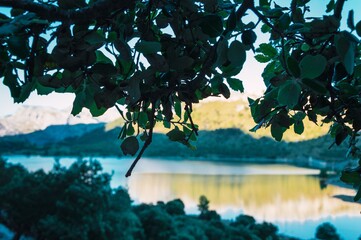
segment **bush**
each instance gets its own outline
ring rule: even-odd
[[[317,227],[315,236],[317,239],[326,240],[339,240],[340,238],[340,237],[337,232],[335,227],[332,224],[328,223],[323,223]]]

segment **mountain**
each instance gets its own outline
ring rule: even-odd
[[[193,118],[194,122],[199,125],[199,138],[194,144],[198,150],[193,151],[178,143],[171,142],[165,134],[170,129],[165,129],[161,123],[157,122],[153,142],[144,154],[148,156],[205,158],[216,159],[262,158],[273,159],[280,158],[291,159],[306,159],[310,157],[318,159],[331,160],[343,159],[347,150],[345,146],[328,149],[333,140],[324,134],[329,130],[327,126],[320,127],[311,122],[305,120],[305,132],[301,135],[294,134],[292,128],[287,131],[282,142],[277,142],[272,139],[269,129],[262,129],[256,133],[252,133],[248,130],[254,126],[246,100],[239,99],[235,101],[224,101],[202,102],[194,107]],[[100,120],[83,113],[76,117],[70,116],[68,112],[51,109],[24,107],[22,110],[13,115],[0,120],[1,125],[8,124],[7,131],[14,135],[0,137],[0,154],[29,154],[52,155],[74,155],[115,156],[122,154],[119,145],[118,135],[123,124],[122,120],[116,117]]]
[[[9,115],[4,117],[0,119],[0,136],[11,136],[15,135],[31,133],[39,130],[43,130],[50,126],[55,125],[66,125],[89,124],[95,124],[113,121],[115,119],[120,115],[116,114],[114,109],[108,110],[106,114],[100,117],[96,118],[91,116],[90,112],[85,110],[78,115],[74,116],[70,114],[71,109],[58,110],[58,109],[48,107],[26,106],[21,106],[13,115]]]

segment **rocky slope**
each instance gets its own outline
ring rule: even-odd
[[[2,118],[0,118],[0,136],[8,136],[31,133],[37,131],[46,129],[50,126],[57,125],[66,125],[89,124],[95,124],[100,123],[109,122],[119,117],[115,110],[111,109],[104,115],[100,117],[96,118],[92,117],[89,111],[84,111],[78,115],[74,116],[70,114],[71,109],[58,110],[58,109],[46,107],[26,106],[22,106],[13,115],[9,115]]]

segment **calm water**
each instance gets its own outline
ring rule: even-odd
[[[279,232],[305,239],[309,239],[313,237],[317,226],[324,222],[329,222],[336,226],[338,232],[345,239],[357,239],[361,234],[361,204],[345,202],[334,197],[340,195],[355,196],[355,191],[330,185],[321,190],[319,178],[315,177],[320,171],[284,165],[274,164],[261,165],[253,164],[219,163],[203,161],[143,159],[139,162],[132,176],[127,180],[124,176],[133,159],[97,158],[102,164],[105,171],[113,174],[112,187],[122,186],[126,187],[135,202],[155,203],[159,201],[167,201],[177,198],[182,199],[186,206],[186,212],[190,214],[198,214],[197,207],[199,196],[204,194],[210,201],[210,208],[217,211],[224,218],[231,219],[242,213],[254,216],[259,221],[269,221],[279,226]],[[54,157],[37,157],[13,156],[8,158],[9,162],[21,163],[31,170],[43,169],[50,170],[54,162]],[[59,160],[63,165],[68,166],[76,159],[72,158],[63,158]]]

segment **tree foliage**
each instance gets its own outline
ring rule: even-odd
[[[0,158],[0,223],[5,225],[15,233],[14,239],[19,239],[23,235],[35,237],[37,239],[137,239],[143,235],[140,222],[131,211],[131,201],[127,192],[123,189],[110,189],[111,176],[101,172],[102,168],[98,161],[77,161],[67,169],[57,164],[48,174],[41,170],[30,172],[20,165],[12,165]]]
[[[62,167],[57,163],[52,170],[47,173],[41,170],[30,172],[20,165],[13,165],[0,158],[0,222],[14,232],[13,240],[18,240],[25,236],[37,239],[66,239],[70,240],[87,239],[111,240],[116,239],[134,240],[153,239],[201,239],[205,240],[218,239],[283,239],[277,232],[277,227],[270,223],[257,223],[252,216],[239,215],[235,221],[223,221],[216,211],[207,209],[209,202],[205,196],[201,196],[199,205],[207,205],[200,208],[200,215],[185,215],[185,206],[181,199],[177,199],[164,203],[131,205],[131,200],[126,190],[121,188],[111,189],[109,183],[111,176],[101,171],[101,165],[96,161],[77,161],[68,168]],[[322,233],[326,236],[331,236],[330,234]]]
[[[159,122],[169,129],[168,136],[170,140],[179,142],[193,148],[191,142],[197,139],[198,129],[192,118],[192,106],[201,100],[213,96],[230,97],[230,90],[243,91],[242,82],[235,77],[242,69],[248,51],[253,51],[257,61],[267,64],[262,75],[267,88],[263,96],[257,99],[249,99],[252,115],[257,124],[252,131],[269,126],[272,135],[277,141],[281,140],[285,131],[292,126],[296,134],[301,134],[304,130],[303,122],[306,117],[317,124],[332,123],[330,133],[336,146],[349,139],[349,155],[360,158],[360,151],[356,144],[361,124],[360,95],[361,83],[360,46],[361,22],[355,23],[353,10],[346,16],[341,15],[345,0],[329,0],[325,16],[308,17],[310,0],[291,0],[287,6],[281,6],[270,0],[221,1],[217,0],[181,1],[152,0],[146,1],[136,0],[132,1],[100,0],[80,1],[62,0],[52,1],[0,0],[0,6],[11,8],[10,15],[0,14],[0,76],[8,87],[15,102],[24,102],[32,91],[42,94],[53,92],[70,92],[76,95],[71,113],[78,114],[85,106],[95,116],[103,114],[108,108],[116,106],[126,122],[119,135],[123,154],[138,155],[127,174],[131,175],[132,170],[152,140],[154,125]],[[342,180],[361,187],[360,168],[345,171]],[[269,37],[269,41],[255,45],[258,35],[257,28]],[[347,22],[347,29],[340,28],[342,16]],[[244,17],[248,14],[256,15],[256,22]],[[360,190],[355,199],[361,199]]]

